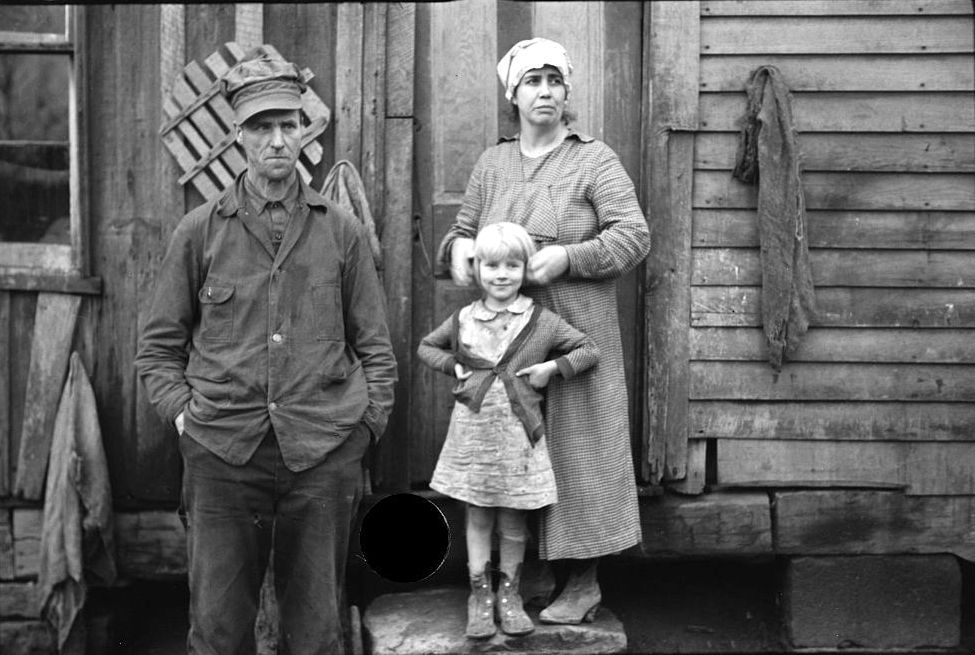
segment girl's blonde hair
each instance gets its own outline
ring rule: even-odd
[[[474,248],[473,274],[477,284],[481,284],[479,265],[481,261],[497,262],[512,257],[524,262],[526,269],[528,261],[536,252],[536,245],[524,227],[518,224],[510,222],[498,222],[489,224],[480,230],[475,239]]]
[[[536,247],[530,235],[521,225],[510,222],[497,222],[486,226],[477,234],[474,245],[474,254],[475,260],[499,261],[512,256],[527,264],[531,256],[535,254]]]

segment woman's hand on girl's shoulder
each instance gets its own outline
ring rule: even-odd
[[[455,363],[454,368],[455,377],[459,380],[465,380],[472,375],[473,371],[465,371],[463,365],[459,363]]]
[[[454,240],[450,247],[450,258],[451,260],[450,271],[453,282],[458,286],[463,287],[469,287],[474,283],[473,274],[474,240],[470,238],[460,237]]]

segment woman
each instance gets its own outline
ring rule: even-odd
[[[632,184],[614,152],[603,143],[570,128],[566,110],[570,89],[571,64],[562,45],[538,37],[517,43],[498,63],[498,75],[519,122],[520,134],[484,151],[473,170],[459,214],[440,245],[437,264],[450,267],[451,278],[460,286],[471,285],[473,238],[483,226],[504,220],[523,224],[536,242],[539,250],[529,261],[524,292],[594,339],[601,353],[600,362],[591,373],[568,380],[554,379],[548,387],[545,422],[560,501],[542,511],[539,532],[539,555],[544,560],[568,560],[568,579],[558,598],[539,615],[543,623],[575,623],[591,619],[601,599],[595,568],[600,556],[617,553],[640,542],[641,535],[629,435],[626,391],[614,280],[639,264],[649,251],[649,232]]]

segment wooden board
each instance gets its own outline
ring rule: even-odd
[[[975,328],[975,291],[968,289],[865,288],[819,288],[816,292],[818,314],[815,322],[815,326],[855,327]],[[694,287],[691,291],[692,304],[691,321],[692,326],[761,326],[761,287],[728,286],[724,287]]]
[[[723,55],[702,57],[700,83],[702,92],[743,92],[750,74],[760,66],[769,65],[777,67],[792,92],[825,92],[972,91],[975,87],[975,75],[970,54],[908,55],[810,55],[806,54],[776,55]]]
[[[975,441],[975,406],[969,403],[911,402],[862,402],[838,401],[804,402],[776,401],[692,401],[690,407],[690,432],[697,438],[786,440],[917,441]]]
[[[10,582],[0,581],[0,616],[5,621],[15,618],[27,619],[34,618],[40,618],[40,613],[38,607],[38,592],[37,585],[34,581],[16,582]]]
[[[971,329],[947,329],[929,330],[907,329],[844,329],[815,327],[804,335],[797,351],[788,360],[796,362],[853,362],[967,364],[975,363],[975,340]],[[763,361],[766,356],[766,344],[764,332],[759,328],[709,327],[690,329],[690,357],[694,360],[721,361]]]
[[[975,559],[975,496],[942,496],[920,497],[889,491],[848,491],[786,491],[773,493],[776,552],[780,554],[831,555],[933,553],[951,552],[969,560]]]
[[[806,213],[806,230],[809,248],[884,249],[975,250],[975,212],[914,211],[908,212],[876,211],[839,211],[813,210]],[[753,210],[701,209],[694,211],[693,246],[698,247],[740,247],[754,248],[759,246],[757,215]]]
[[[646,317],[647,345],[644,478],[655,484],[665,480],[682,480],[693,474],[688,471],[687,418],[689,284],[691,269],[693,134],[676,132],[694,130],[698,127],[698,93],[695,82],[699,75],[699,8],[696,3],[662,2],[650,5],[649,21],[645,22],[644,42],[650,44],[644,59],[644,102],[649,104],[648,129],[644,129],[644,140],[649,142],[644,155],[643,203],[648,209],[653,246],[646,262]],[[701,492],[695,479],[686,485],[689,492]]]
[[[38,575],[40,564],[40,548],[43,525],[43,510],[32,508],[17,508],[12,511],[12,529],[14,544],[14,567],[15,577],[20,578],[32,577]]]
[[[970,133],[975,122],[975,112],[970,93],[940,92],[918,93],[792,93],[796,129],[800,132],[849,132],[936,133],[951,132]],[[737,93],[702,94],[700,100],[701,128],[710,131],[738,131],[746,109],[746,95],[744,91]]]
[[[814,18],[794,16],[757,19],[753,17],[719,17],[703,19],[701,23],[702,52],[709,54],[784,54],[788,53],[829,54],[972,53],[973,49],[973,24],[971,16],[948,16],[870,17],[851,16]]]
[[[645,554],[654,557],[697,557],[767,555],[772,553],[772,532],[771,513],[767,493],[710,493],[695,497],[683,497],[664,495],[640,499],[640,514],[643,531],[643,545]]]
[[[701,494],[705,489],[706,479],[708,442],[702,439],[690,439],[691,432],[690,417],[686,418],[686,459],[685,476],[679,480],[669,480],[666,485],[669,490],[682,494],[693,495]]]
[[[975,178],[970,174],[938,174],[849,172],[843,173],[806,172],[801,175],[807,209],[840,210],[975,211]],[[716,208],[751,209],[757,206],[757,187],[745,184],[733,178],[729,171],[696,171],[694,175],[694,208]]]
[[[25,499],[38,500],[43,497],[48,458],[50,451],[54,420],[61,394],[81,298],[75,295],[40,293],[38,297],[31,354],[31,364],[28,378],[23,422],[14,491]]]
[[[717,484],[732,486],[806,486],[904,488],[909,495],[975,495],[975,442],[899,442],[719,440],[717,447]]]
[[[902,287],[942,287],[958,289],[975,287],[975,270],[972,266],[973,257],[971,253],[962,251],[889,251],[859,250],[854,257],[846,250],[818,249],[809,252],[815,286]],[[692,284],[705,286],[716,285],[749,286],[762,284],[758,249],[734,249],[710,248],[693,250]]]
[[[4,507],[0,509],[0,580],[12,580],[15,576],[15,567],[14,544],[12,524],[12,511]]]
[[[335,54],[336,59],[335,80],[335,108],[334,133],[336,161],[349,160],[358,168],[361,161],[361,144],[363,72],[362,68],[363,6],[358,3],[340,3],[337,8]]]
[[[400,374],[396,389],[397,402],[393,409],[382,454],[384,459],[391,464],[384,465],[385,479],[399,489],[407,489],[413,479],[427,480],[428,471],[418,473],[410,469],[409,417],[411,410],[409,400],[411,385],[410,374],[416,341],[411,333],[412,297],[411,289],[413,212],[412,182],[413,140],[413,117],[386,119],[385,146],[386,224],[383,235],[384,267],[384,279],[387,302],[387,316],[393,348]]]
[[[11,448],[12,438],[10,404],[11,397],[10,388],[11,364],[10,295],[9,291],[0,291],[0,497],[5,497],[10,494],[12,473]]]
[[[973,13],[969,0],[923,0],[923,2],[908,2],[904,0],[702,0],[701,5],[702,16],[841,16],[874,15],[884,16],[899,15],[924,15],[928,16],[950,14],[966,15]]]
[[[385,76],[386,93],[385,117],[412,118],[414,114],[414,50],[415,28],[415,5],[407,3],[389,5],[387,16]]]
[[[807,133],[798,137],[803,171],[884,172],[975,173],[975,134],[881,134]],[[735,167],[739,135],[730,133],[700,133],[695,142],[695,169],[730,171]]]
[[[433,202],[437,204],[460,202],[471,171],[477,159],[486,148],[496,142],[498,131],[496,123],[498,97],[494,84],[497,79],[495,66],[499,57],[497,41],[497,13],[495,2],[477,2],[465,0],[460,2],[437,3],[430,6],[430,97],[433,156]],[[492,84],[471,85],[470,80],[492,80]]]
[[[115,498],[176,502],[177,453],[170,436],[141,392],[133,363],[141,321],[152,300],[155,277],[170,233],[183,212],[183,191],[173,183],[173,170],[155,128],[165,122],[161,91],[164,85],[173,83],[171,66],[182,68],[185,62],[173,59],[181,50],[191,59],[207,56],[215,45],[233,38],[234,5],[205,7],[187,4],[184,10],[182,49],[178,30],[171,22],[179,18],[154,6],[100,6],[90,8],[89,30],[92,41],[106,44],[91,51],[88,119],[92,126],[113,126],[99,131],[89,148],[91,169],[99,173],[91,178],[91,203],[94,273],[103,278],[103,292],[91,336],[95,365],[89,369],[99,405],[99,417]],[[230,25],[225,39],[207,42],[205,53],[194,38],[219,33],[224,25]],[[141,52],[139,59],[115,57],[115,52]],[[178,51],[164,56],[163,37]]]
[[[603,3],[603,74],[600,82],[603,89],[603,139],[614,151],[638,189],[647,182],[641,180],[642,140],[632,138],[634,127],[641,122],[642,103],[628,100],[641,88],[643,73],[641,49],[633,46],[641,42],[645,7],[638,2]],[[642,327],[645,323],[645,264],[641,264],[618,280],[616,285],[619,322],[625,328],[620,331],[623,350],[624,372],[628,392],[631,441],[642,445],[645,432],[646,374],[646,333]],[[639,466],[637,475],[642,483],[646,481]],[[648,213],[646,203],[641,203],[644,213]]]
[[[786,361],[781,372],[775,372],[766,362],[692,362],[690,366],[690,398],[703,400],[872,401],[970,402],[975,396],[975,367],[946,364],[798,363]]]

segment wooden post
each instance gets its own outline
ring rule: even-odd
[[[389,6],[386,23],[384,161],[385,198],[383,203],[385,218],[382,234],[384,261],[384,280],[387,302],[387,316],[400,377],[396,387],[396,401],[387,432],[391,437],[384,447],[384,481],[387,487],[406,490],[410,483],[410,445],[408,440],[411,410],[410,404],[412,360],[412,301],[413,195],[412,190],[414,98],[413,91],[415,12],[413,5]]]
[[[7,497],[10,491],[11,459],[10,461],[11,440],[12,436],[10,426],[11,417],[10,412],[10,293],[4,290],[0,292],[0,497]]]
[[[687,449],[689,394],[689,348],[691,241],[691,196],[693,180],[693,134],[671,135],[676,131],[694,131],[698,124],[699,31],[699,2],[653,2],[647,4],[644,106],[650,110],[642,122],[649,130],[642,140],[647,145],[644,153],[645,179],[650,181],[643,201],[650,210],[652,245],[647,267],[648,395],[647,450],[643,475],[656,485],[664,479],[679,480],[687,477]],[[703,472],[694,476],[703,482]]]

